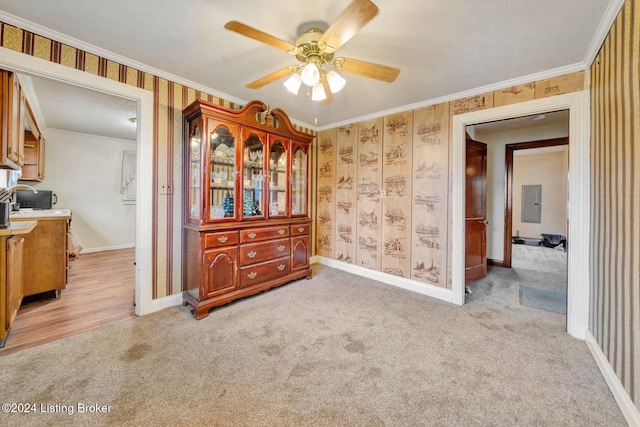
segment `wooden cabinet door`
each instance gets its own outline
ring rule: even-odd
[[[200,299],[210,298],[223,293],[228,292],[236,288],[237,284],[237,248],[218,249],[205,251],[203,257],[203,272],[200,293]]]
[[[60,291],[66,288],[67,278],[68,248],[67,250],[69,220],[64,218],[59,219],[39,219],[37,227],[30,233],[24,236],[25,241],[24,254],[24,295],[28,296],[53,290]],[[12,219],[12,221],[29,220],[26,218]]]
[[[22,166],[24,159],[24,110],[25,102],[24,95],[21,90],[18,80],[12,75],[9,80],[11,86],[9,95],[10,97],[9,103],[10,107],[10,117],[9,134],[7,154],[8,159],[14,162],[18,166]]]
[[[291,271],[307,268],[309,267],[310,249],[309,240],[309,236],[301,236],[297,237],[292,237],[291,242]]]
[[[41,135],[39,139],[38,162],[38,181],[44,180],[45,176],[45,138]]]
[[[23,133],[23,152],[24,154],[21,181],[42,181],[44,178],[44,164],[45,158],[44,153],[44,145],[45,141],[36,123],[31,110],[27,102],[25,105],[24,117],[25,129]]]
[[[23,296],[23,290],[22,285],[23,279],[22,275],[23,267],[22,263],[24,236],[13,236],[7,240],[7,290],[6,325],[6,330],[10,330],[14,321],[21,304]]]
[[[17,169],[21,167],[24,155],[23,153],[24,137],[23,133],[24,107],[24,97],[21,93],[20,85],[14,74],[8,71],[0,70],[0,75],[1,79],[0,86],[0,132],[2,140],[2,151],[1,155],[2,163],[0,167],[7,168]]]

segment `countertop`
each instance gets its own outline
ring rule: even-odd
[[[15,222],[10,222],[9,227],[0,230],[0,236],[9,236],[21,234],[26,234],[31,232],[37,225],[37,221],[17,221]]]
[[[39,220],[46,219],[71,218],[71,209],[49,209],[37,210],[21,209],[20,211],[10,212],[10,221],[13,219],[19,220],[28,219]]]

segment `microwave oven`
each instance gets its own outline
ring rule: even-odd
[[[53,205],[57,202],[57,196],[52,191],[46,190],[38,190],[37,194],[30,190],[17,190],[15,193],[15,201],[21,208],[44,209],[51,209]]]

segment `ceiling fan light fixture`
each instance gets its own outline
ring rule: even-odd
[[[308,86],[314,86],[318,84],[320,80],[320,71],[316,63],[312,62],[308,62],[302,69],[300,75],[301,73],[301,79],[304,84]]]
[[[322,101],[326,99],[327,97],[324,89],[322,84],[321,83],[317,83],[312,87],[312,91],[311,100],[314,101]]]
[[[299,89],[302,83],[302,79],[299,73],[293,73],[283,84],[292,94],[297,95],[299,91]]]
[[[331,70],[327,75],[327,80],[330,90],[333,94],[337,93],[345,87],[346,81],[344,78],[335,71]]]

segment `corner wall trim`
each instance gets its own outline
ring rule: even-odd
[[[493,266],[501,267],[505,267],[505,265],[503,261],[501,260],[487,259],[487,264]],[[508,266],[507,268],[509,268]]]
[[[363,277],[364,277],[414,292],[438,299],[446,302],[453,303],[453,294],[451,289],[447,289],[421,282],[366,268],[320,256],[316,256],[317,260],[320,264],[325,265]]]
[[[590,331],[586,331],[586,343],[613,395],[620,409],[629,425],[640,427],[640,413],[625,390],[619,379]]]
[[[160,298],[152,300],[152,307],[151,312],[159,311],[163,309],[182,304],[182,292],[179,293]]]

